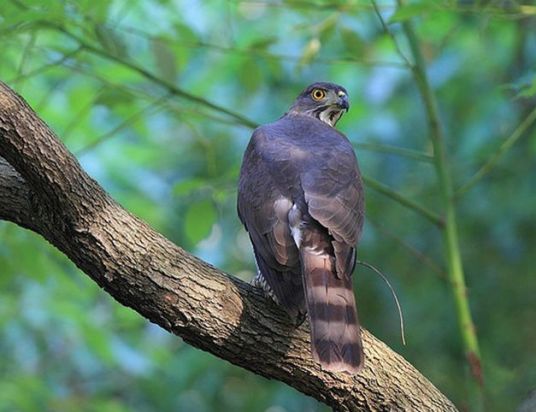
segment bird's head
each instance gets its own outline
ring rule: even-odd
[[[344,111],[348,111],[349,107],[348,96],[346,90],[341,86],[327,82],[318,82],[310,85],[299,95],[289,110],[288,114],[300,114],[314,117],[334,127],[342,115]]]

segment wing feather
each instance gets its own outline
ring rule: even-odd
[[[304,297],[300,274],[299,253],[292,237],[288,221],[288,213],[292,206],[292,202],[286,197],[280,181],[274,178],[271,168],[273,164],[266,159],[267,154],[265,142],[266,136],[262,128],[255,130],[244,156],[239,184],[238,199],[238,214],[248,233],[252,242],[258,267],[266,281],[276,296],[277,300],[293,314],[303,313]],[[278,162],[282,171],[286,169],[288,161],[285,151],[281,156],[274,161]]]

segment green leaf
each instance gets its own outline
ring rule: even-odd
[[[317,27],[317,34],[320,39],[324,42],[328,40],[332,36],[334,32],[339,19],[340,13],[333,13],[321,22]]]
[[[155,59],[158,72],[164,79],[172,83],[176,80],[177,75],[178,71],[175,58],[175,55],[173,51],[166,42],[161,39],[156,38],[151,41],[151,50]]]
[[[190,179],[186,179],[174,185],[173,190],[173,194],[179,197],[183,197],[191,195],[194,192],[198,191],[207,185],[206,180],[198,178],[192,178]]]
[[[255,89],[259,87],[263,80],[263,77],[261,69],[257,63],[257,62],[249,58],[244,64],[241,69],[241,77],[242,83],[247,91],[250,92],[254,91]]]
[[[517,95],[517,97],[521,97],[526,98],[532,97],[536,95],[536,77],[534,77],[531,83],[527,84],[523,87],[522,88]]]
[[[184,24],[180,22],[175,22],[173,25],[177,36],[177,40],[178,44],[183,43],[191,45],[199,42],[199,40],[195,32],[189,26]]]
[[[365,46],[363,41],[356,32],[350,29],[346,28],[341,28],[341,37],[346,53],[353,56],[357,56],[361,54]]]
[[[188,209],[185,216],[185,233],[188,239],[194,244],[196,244],[209,235],[217,217],[216,210],[212,202],[208,200],[204,200],[199,202],[191,204]]]
[[[119,57],[126,57],[128,53],[126,52],[128,51],[127,46],[121,37],[116,34],[116,32],[100,24],[95,24],[94,29],[97,41],[102,45],[104,49]]]
[[[270,46],[278,41],[278,38],[275,36],[267,36],[269,37],[264,37],[255,39],[247,46],[249,49],[258,50],[264,50],[268,48]]]
[[[418,2],[404,5],[398,8],[389,20],[389,23],[402,22],[417,16],[419,16],[428,12],[435,6],[429,2]]]
[[[104,23],[106,22],[107,15],[112,2],[102,2],[91,0],[77,0],[77,5],[80,10],[81,14],[90,17],[93,22]]]
[[[321,48],[321,44],[320,40],[316,37],[314,37],[307,43],[302,52],[301,57],[299,61],[299,66],[304,66],[309,64],[318,54]]]
[[[101,104],[106,106],[111,107],[132,102],[133,96],[128,89],[112,88],[108,88],[99,95],[95,101],[95,104]]]

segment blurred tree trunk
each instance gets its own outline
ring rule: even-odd
[[[357,376],[324,372],[310,358],[307,325],[295,329],[282,311],[266,300],[251,286],[222,272],[182,250],[121,207],[92,179],[82,170],[76,160],[43,121],[39,119],[22,98],[0,81],[0,219],[8,220],[40,234],[70,258],[76,265],[122,304],[130,307],[151,321],[179,336],[192,345],[263,376],[279,380],[341,411],[455,411],[453,404],[404,359],[364,330],[366,368]]]

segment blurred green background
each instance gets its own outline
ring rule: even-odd
[[[344,85],[350,93],[351,109],[338,125],[355,146],[363,173],[439,214],[443,209],[434,168],[425,154],[431,154],[426,115],[411,72],[368,1],[306,0],[245,1],[158,0],[64,1],[4,0],[0,8],[0,79],[20,93],[76,155],[82,165],[117,201],[185,249],[234,275],[249,281],[254,269],[251,248],[235,213],[236,183],[242,155],[255,123],[267,123],[279,117],[307,84],[323,79]],[[113,300],[41,237],[8,223],[0,221],[0,411],[324,411],[328,408],[283,384],[264,379],[193,348]],[[379,1],[378,7],[404,55],[411,56],[398,20],[413,19],[442,117],[454,186],[459,188],[487,161],[535,108],[536,7],[513,1],[445,1],[411,2],[395,14],[394,2]],[[456,205],[469,298],[482,352],[486,411],[514,410],[536,385],[536,297],[534,259],[536,252],[536,161],[536,132],[531,123],[479,184],[460,196]],[[398,316],[388,288],[378,277],[359,266],[354,279],[362,324],[412,363],[462,409],[469,403],[466,386],[468,373],[446,271],[441,233],[426,218],[391,198],[367,188],[367,223],[358,256],[387,273],[399,296],[405,314],[407,346],[401,345]]]

